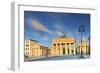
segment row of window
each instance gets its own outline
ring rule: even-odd
[[[29,56],[33,56],[35,55],[28,53],[30,52],[25,52],[25,55]],[[37,55],[38,55],[38,54],[37,53]]]
[[[25,50],[29,50],[29,48],[25,48]],[[31,48],[34,49],[40,49],[38,48]]]
[[[29,48],[25,48],[25,50],[29,50]]]
[[[24,45],[27,47],[29,47],[29,44]]]
[[[29,55],[29,52],[24,52],[28,55]]]
[[[25,43],[29,43],[29,41],[25,41]]]

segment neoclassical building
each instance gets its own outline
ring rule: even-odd
[[[58,37],[60,38],[56,38],[52,39],[51,44],[51,55],[55,56],[58,55],[75,55],[76,53],[76,40],[74,38],[62,37]]]
[[[25,57],[34,57],[41,56],[45,56],[50,54],[50,49],[48,47],[42,46],[40,45],[38,41],[30,39],[29,40],[25,40],[24,43],[24,53]]]
[[[57,38],[53,38],[51,41],[51,46],[49,48],[44,46],[41,46],[38,41],[30,39],[29,40],[25,40],[24,43],[24,56],[29,58],[33,57],[31,58],[35,57],[44,56],[49,56],[47,55],[51,56],[55,56],[66,55],[77,55],[86,54],[90,54],[90,50],[89,43],[88,41],[83,41],[79,43],[76,42],[76,39],[68,37],[59,37]]]
[[[76,48],[76,54],[90,54],[90,46],[88,41],[83,41],[81,42],[80,42]]]

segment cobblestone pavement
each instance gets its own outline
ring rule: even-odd
[[[75,55],[67,56],[69,55],[64,55],[62,56],[57,56],[47,57],[45,56],[44,58],[44,56],[40,58],[27,60],[25,61],[49,61],[62,60],[67,60],[80,59],[87,59],[91,57],[88,55],[81,55],[83,56],[79,55]]]
[[[46,60],[44,61],[49,61],[52,60],[50,61],[55,60],[67,60],[80,59],[87,59],[91,57],[89,55],[85,55],[81,56],[82,55],[76,55],[68,56],[64,55],[66,56],[60,56],[50,57],[49,59],[49,57],[42,59],[41,60],[41,61]]]

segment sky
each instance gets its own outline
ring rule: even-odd
[[[47,12],[31,11],[24,11],[24,39],[32,39],[38,41],[39,41],[40,44],[44,46],[48,46],[46,47],[50,46],[50,41],[54,38],[60,37],[63,36],[64,32],[66,37],[70,37],[74,38],[78,41],[80,40],[80,36],[79,27],[81,24],[84,25],[84,29],[85,31],[83,33],[83,40],[87,40],[90,35],[90,14],[74,13],[68,13],[52,12]]]

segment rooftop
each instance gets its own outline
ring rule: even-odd
[[[40,42],[32,39],[31,39],[25,39],[28,40],[36,42]]]

